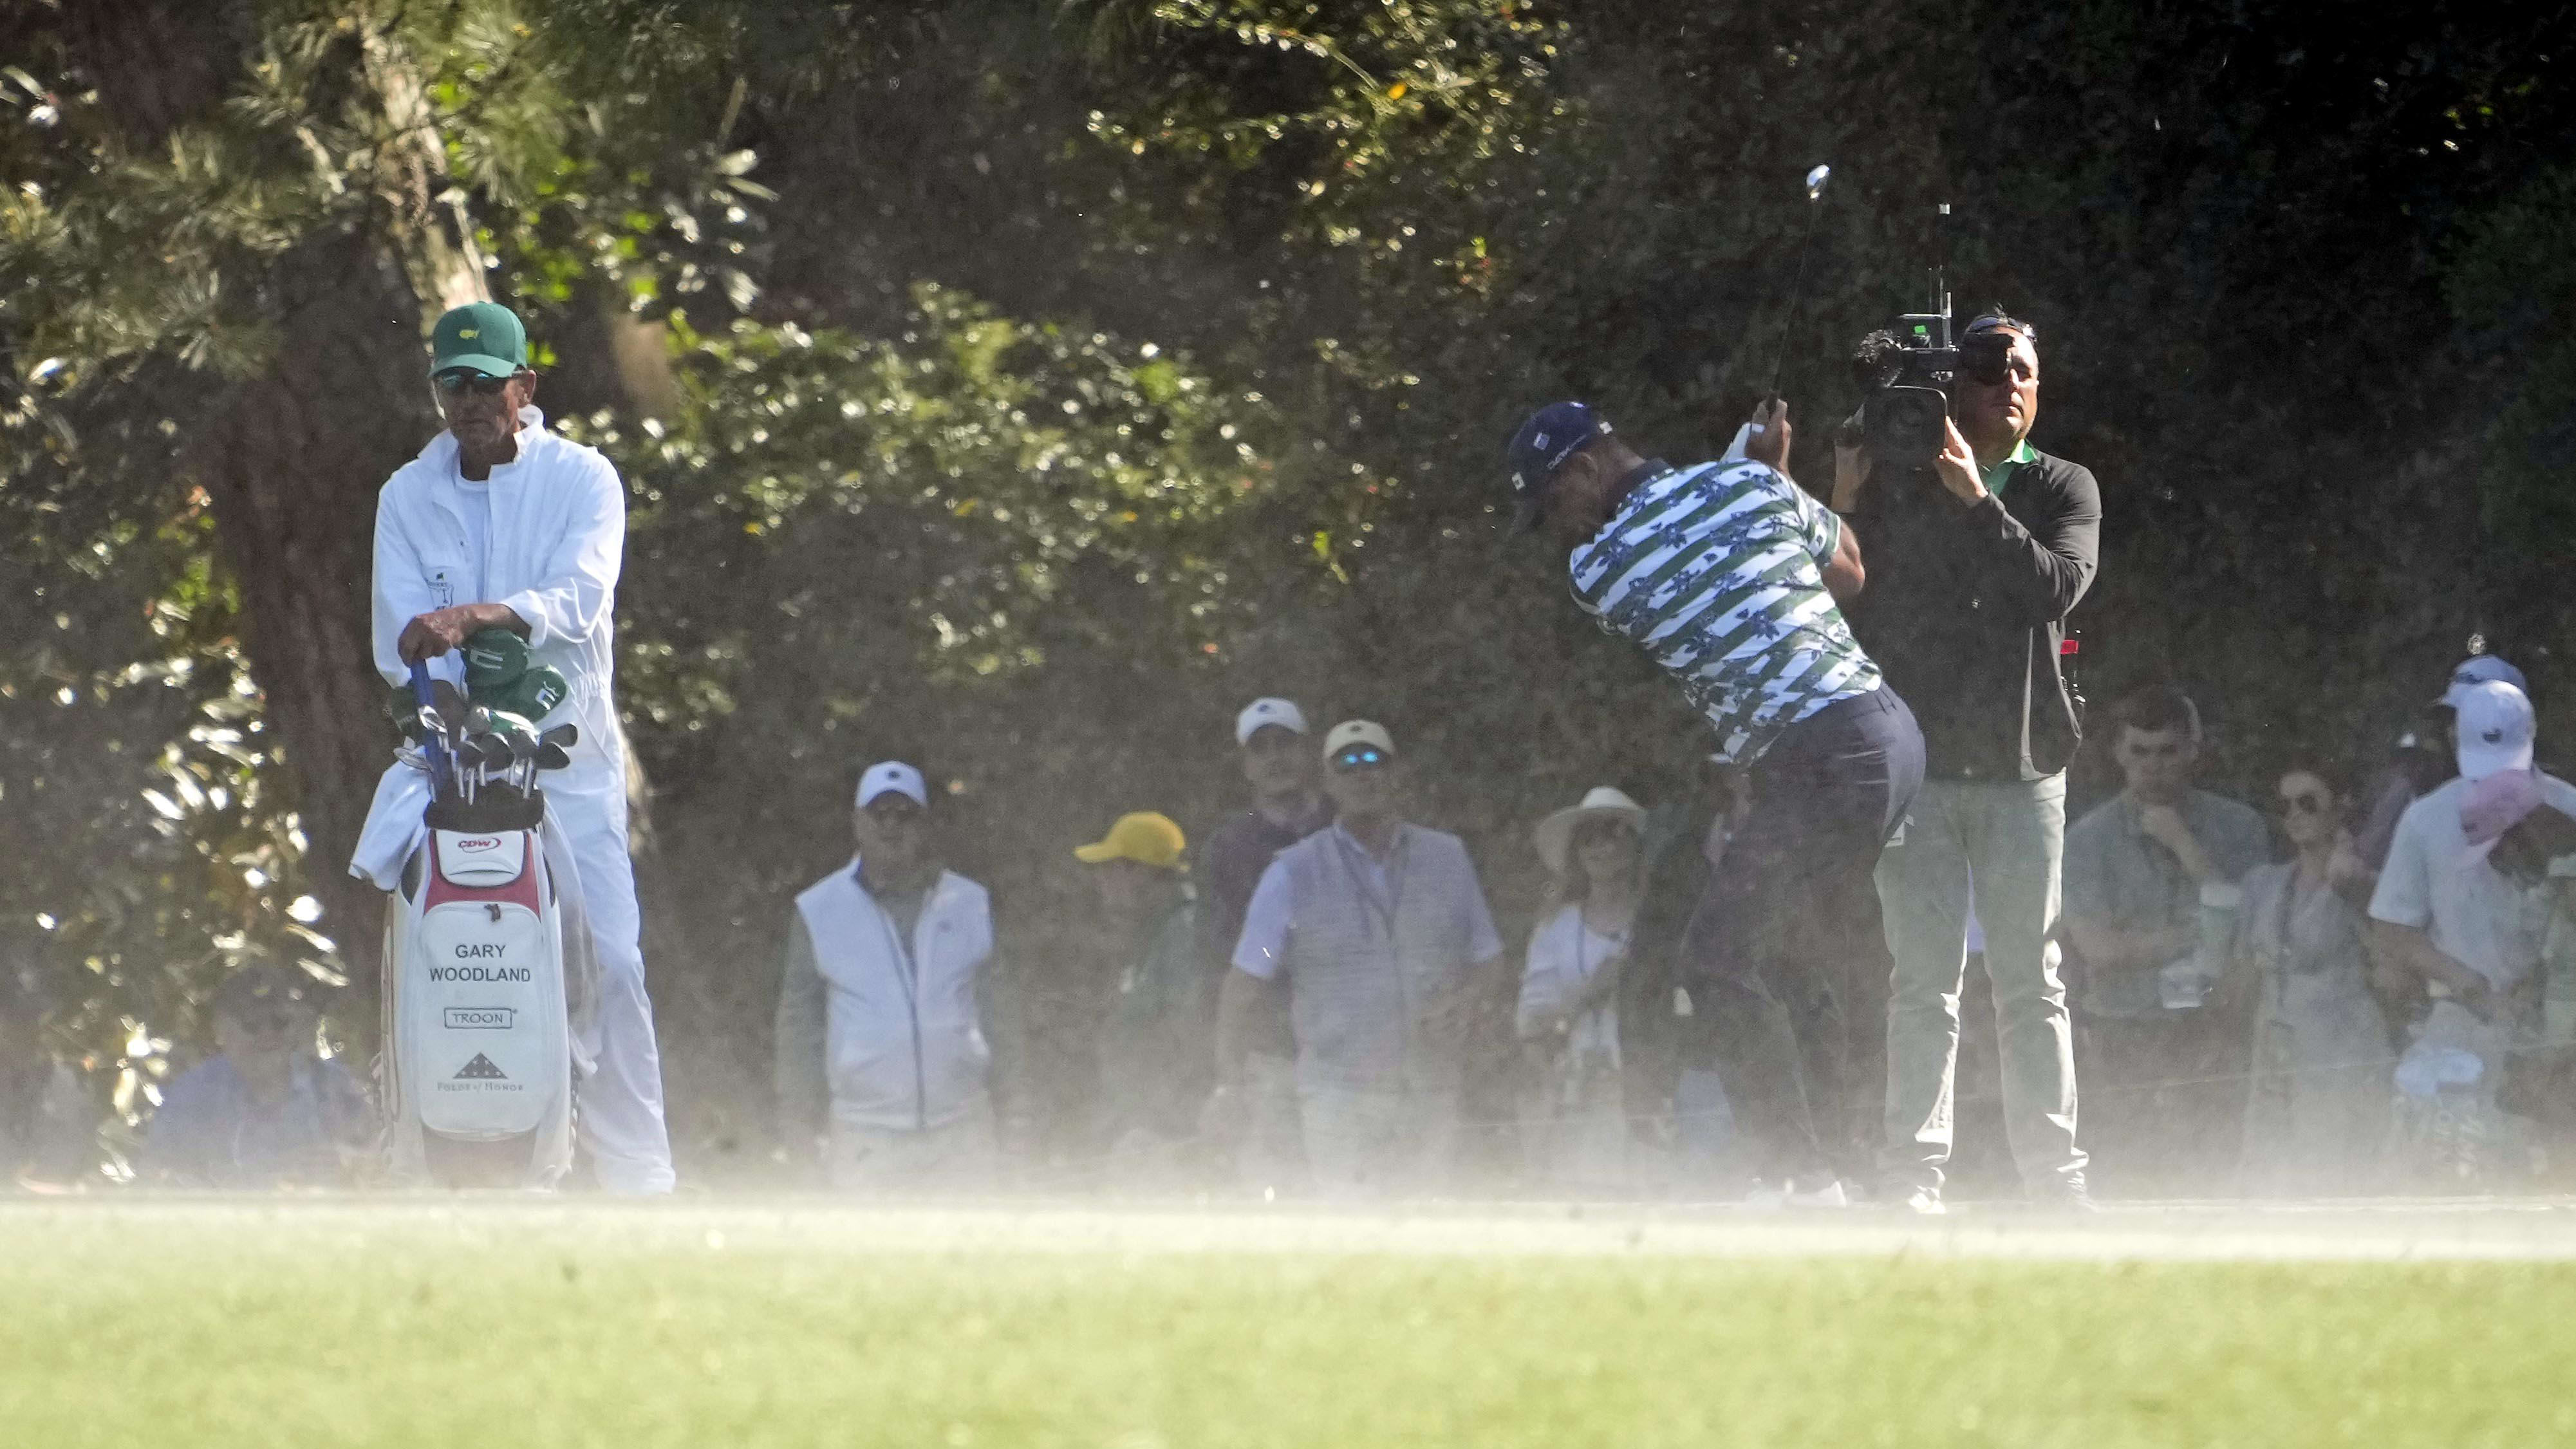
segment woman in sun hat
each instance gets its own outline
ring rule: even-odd
[[[1626,794],[1607,786],[1589,790],[1577,805],[1552,813],[1536,826],[1533,840],[1554,881],[1550,909],[1543,910],[1528,947],[1517,1012],[1518,1032],[1539,1062],[1534,1098],[1525,1117],[1525,1143],[1540,1174],[1559,1187],[1600,1189],[1625,1186],[1630,1177],[1630,1142],[1621,1021],[1632,978],[1631,946],[1647,880],[1643,842],[1647,812]]]

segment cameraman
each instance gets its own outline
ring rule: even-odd
[[[2059,663],[2064,619],[2096,576],[2102,504],[2091,472],[2028,445],[2041,385],[2034,327],[1996,312],[1971,320],[1962,335],[1943,449],[1928,467],[1875,466],[1854,422],[1838,431],[1833,509],[1848,516],[1871,563],[1871,586],[1850,613],[1853,628],[1896,690],[1916,706],[1928,753],[1925,789],[1876,870],[1894,965],[1888,1021],[1887,1135],[1882,1162],[1891,1192],[1920,1212],[1942,1212],[1943,1171],[1952,1150],[1952,1103],[1971,891],[1996,1013],[2007,1133],[2025,1186],[2037,1200],[2089,1207],[2080,1148],[2070,1023],[2052,935],[2059,914],[2067,765],[2075,753],[2080,723]]]

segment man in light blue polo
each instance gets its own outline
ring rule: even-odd
[[[1325,788],[1337,808],[1337,822],[1280,851],[1254,892],[1219,1000],[1217,1108],[1239,1097],[1248,1038],[1265,995],[1284,991],[1296,1046],[1296,1077],[1309,1169],[1317,1188],[1332,1195],[1375,1194],[1435,1185],[1449,1167],[1455,1146],[1465,1051],[1476,1015],[1500,1000],[1502,946],[1471,860],[1459,838],[1400,819],[1393,739],[1375,722],[1351,719],[1327,732]]]

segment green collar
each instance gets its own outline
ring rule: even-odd
[[[2020,466],[2035,461],[2038,456],[2025,437],[2006,458],[1990,468],[1981,468],[1981,482],[1988,492],[1999,496]]]

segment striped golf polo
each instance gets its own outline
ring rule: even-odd
[[[1879,668],[1864,654],[1822,582],[1820,567],[1838,544],[1842,521],[1780,473],[1759,462],[1737,461],[1676,469],[1658,462],[1594,539],[1573,551],[1569,563],[1573,594],[1606,631],[1635,642],[1675,680],[1720,736],[1719,759],[1749,765],[1785,730],[1836,701],[1868,693],[1881,683]]]

